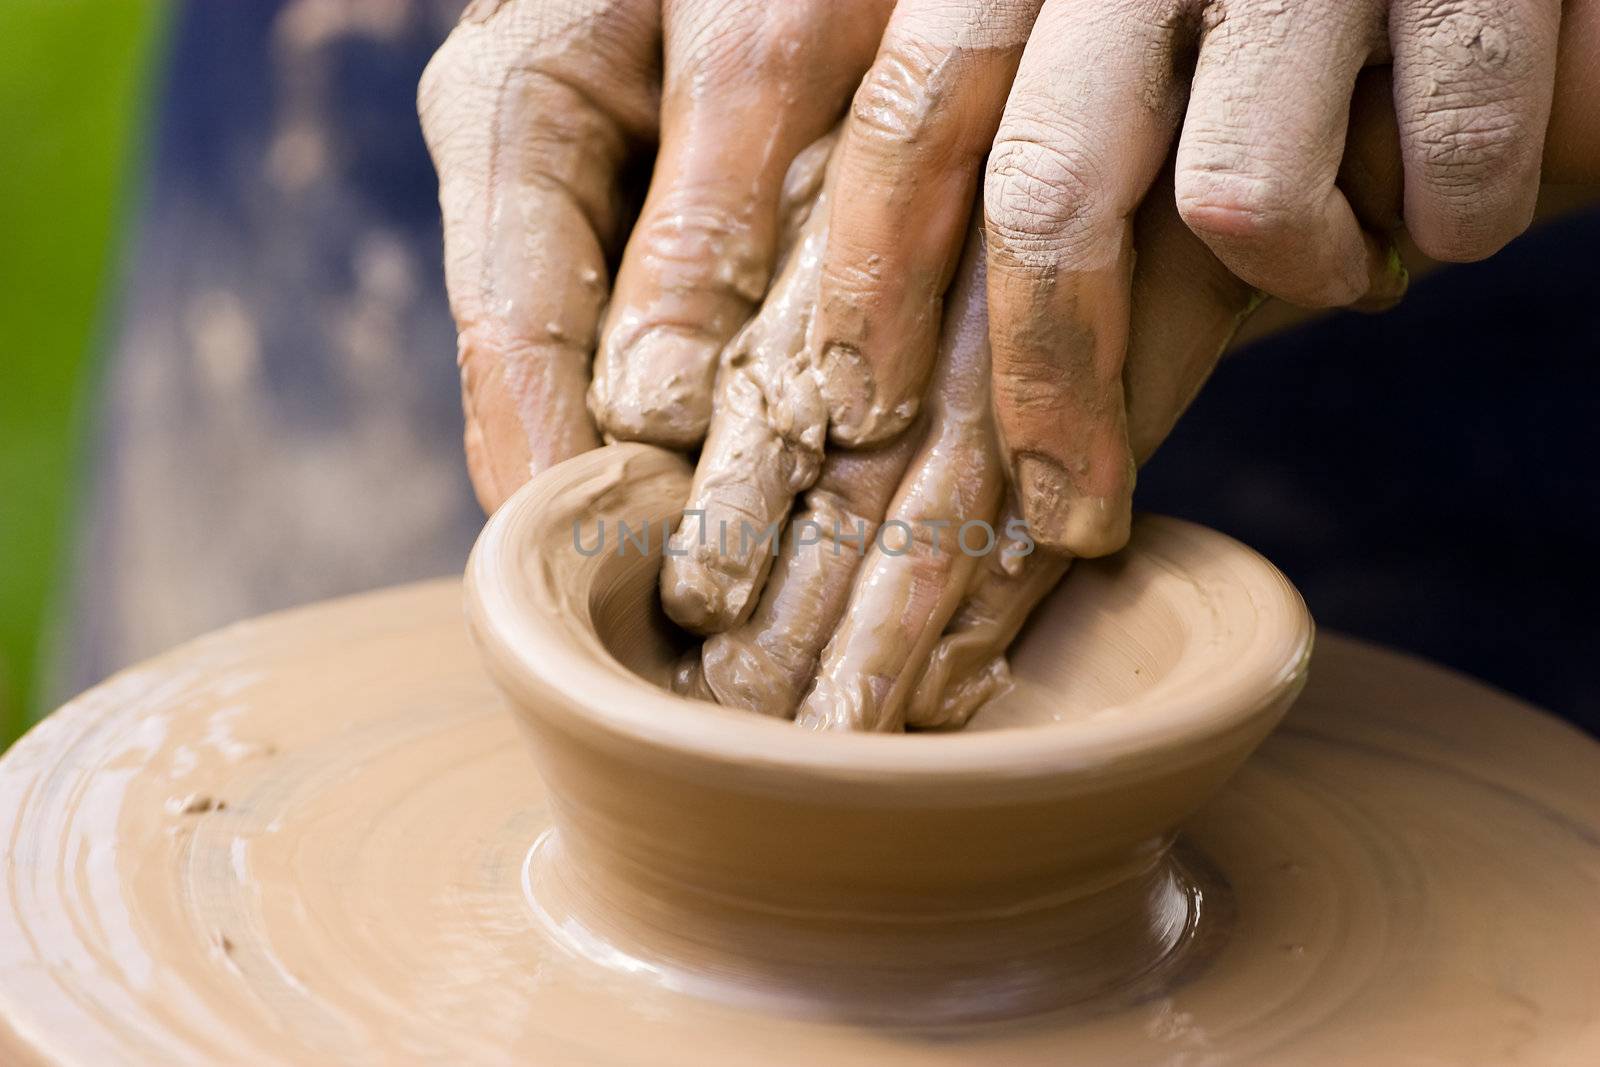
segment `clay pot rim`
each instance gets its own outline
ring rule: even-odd
[[[623,482],[672,481],[687,489],[688,466],[682,458],[649,445],[615,444],[573,458],[545,472],[514,494],[486,523],[468,563],[466,591],[468,618],[498,683],[515,700],[518,714],[569,730],[603,734],[614,742],[763,774],[779,770],[810,776],[894,784],[1051,777],[1110,769],[1129,761],[1203,759],[1213,747],[1204,743],[1251,728],[1262,714],[1276,715],[1304,682],[1315,630],[1304,602],[1289,580],[1258,552],[1224,534],[1185,520],[1147,515],[1138,518],[1132,551],[1139,551],[1140,530],[1181,534],[1195,555],[1209,553],[1212,574],[1231,573],[1246,587],[1260,623],[1229,657],[1229,672],[1189,681],[1182,693],[1153,689],[1088,720],[995,730],[899,734],[821,733],[799,730],[790,722],[677,696],[632,673],[607,650],[590,625],[583,591],[566,588],[568,611],[538,610],[525,587],[539,579],[558,587],[586,563],[571,546],[572,522],[584,506]],[[542,544],[550,555],[520,550]]]

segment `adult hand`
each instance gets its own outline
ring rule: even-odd
[[[1123,382],[1132,309],[1133,218],[1170,161],[1181,219],[1237,277],[1263,292],[1306,304],[1382,306],[1399,298],[1407,278],[1388,236],[1402,216],[1361,216],[1337,183],[1353,96],[1362,68],[1394,57],[1406,216],[1425,252],[1457,258],[1488,254],[1528,223],[1554,76],[1559,0],[1215,0],[900,0],[845,122],[833,167],[830,234],[820,254],[818,281],[790,354],[765,373],[758,358],[742,391],[743,431],[708,443],[692,506],[724,521],[780,522],[820,469],[824,443],[857,448],[887,441],[913,422],[932,367],[941,313],[983,161],[995,406],[1005,460],[1034,539],[1061,552],[1096,556],[1119,548],[1128,535],[1134,465]],[[699,632],[720,632],[746,619],[764,578],[759,559],[703,549],[668,567],[663,599],[674,618]]]
[[[1040,550],[1007,567],[1004,553],[989,553],[963,578],[959,563],[932,574],[914,550],[909,561],[874,550],[865,562],[823,549],[780,557],[763,593],[764,553],[713,552],[694,558],[695,523],[684,529],[686,558],[667,561],[664,600],[682,620],[714,634],[680,681],[730,704],[782,714],[800,704],[799,720],[812,726],[957,726],[1005,681],[1004,651],[1031,610],[1066,569],[1071,554]],[[936,483],[923,474],[897,481],[907,462],[903,449],[929,431],[917,425],[887,448],[823,450],[818,424],[827,415],[814,379],[818,364],[805,358],[826,288],[822,271],[836,244],[817,231],[801,263],[819,278],[809,293],[799,283],[773,292],[788,329],[755,331],[735,363],[747,402],[728,422],[740,426],[719,456],[715,429],[692,494],[692,505],[728,524],[764,520],[786,512],[794,485],[823,472],[800,501],[796,521],[822,525],[843,515],[870,525],[909,508],[913,515],[983,518],[983,512],[956,508],[948,488],[942,506],[911,490]],[[1127,286],[1127,356],[1118,376],[1131,455],[1142,463],[1168,433],[1238,326],[1264,295],[1232,272],[1184,220],[1176,201],[1175,167],[1162,171],[1129,222],[1139,255]],[[1344,146],[1336,184],[1354,214],[1385,234],[1400,226],[1406,189],[1389,70],[1365,70],[1355,89],[1352,122]],[[1597,26],[1592,16],[1574,27],[1549,152],[1551,173],[1569,181],[1600,177],[1600,150],[1588,101],[1595,97]],[[975,310],[960,280],[952,288],[940,368],[958,354]],[[753,457],[768,479],[724,476],[738,456]],[[942,368],[936,379],[930,421],[944,420],[941,398],[955,379]],[[980,476],[943,483],[978,490],[988,483]],[[843,151],[829,184],[844,185]],[[964,594],[952,617],[953,588],[965,581]],[[939,453],[923,441],[923,457]],[[1013,510],[994,524],[1004,530]],[[839,218],[837,207],[817,218]]]
[[[439,173],[447,284],[458,329],[469,468],[481,503],[490,511],[537,471],[600,443],[600,432],[682,447],[696,444],[708,421],[717,353],[765,292],[782,231],[782,184],[795,155],[834,125],[878,45],[890,0],[476,0],[430,63],[418,91],[422,127]],[[655,164],[643,208],[629,234],[626,178],[655,149]],[[607,263],[627,238],[614,286]],[[593,419],[586,409],[593,360]]]
[[[713,635],[680,666],[678,690],[821,729],[892,729],[959,725],[1005,681],[1004,651],[1027,614],[1067,568],[1066,556],[1031,548],[1005,504],[1003,465],[992,422],[989,389],[990,354],[981,236],[970,237],[945,310],[928,402],[917,422],[886,444],[865,449],[794,444],[776,425],[813,424],[821,402],[804,355],[831,218],[826,190],[761,310],[731,346],[718,406],[691,493],[690,511],[663,565],[663,593],[669,612]],[[1170,196],[1154,199],[1138,214],[1137,241],[1146,252],[1136,273],[1137,308],[1127,367],[1131,434],[1142,459],[1165,437],[1258,297],[1185,228]],[[788,506],[800,463],[817,464],[784,537],[750,519]],[[739,611],[731,628],[712,627],[708,604]],[[791,412],[781,423],[769,414],[783,405]],[[830,191],[840,175],[837,158],[828,181]],[[708,574],[727,583],[701,586]]]
[[[1486,257],[1524,229],[1532,217],[1555,73],[1560,0],[1098,0],[1046,0],[1033,28],[989,159],[986,191],[997,412],[1007,453],[1036,538],[1085,556],[1115,550],[1127,537],[1133,468],[1122,383],[1133,262],[1132,215],[1175,150],[1176,203],[1183,220],[1236,276],[1270,294],[1307,306],[1383,305],[1399,297],[1406,278],[1385,232],[1401,220],[1361,215],[1337,182],[1354,87],[1363,68],[1391,61],[1404,187],[1402,220],[1423,253],[1443,260]]]

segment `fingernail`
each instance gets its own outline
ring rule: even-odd
[[[1126,543],[1130,524],[1129,506],[1125,498],[1082,494],[1075,487],[1063,468],[1050,457],[1030,453],[1017,460],[1015,480],[1031,538],[1045,547],[1083,557],[1096,557],[1117,551]]]
[[[915,397],[891,403],[892,398],[881,397],[871,367],[855,346],[838,342],[828,342],[823,348],[819,361],[821,373],[820,389],[830,416],[829,434],[836,442],[850,448],[862,447],[884,441],[905,429],[917,415],[919,405]]]
[[[710,421],[713,385],[718,346],[703,337],[668,328],[655,328],[638,337],[622,353],[611,353],[596,362],[598,377],[591,393],[593,412],[598,425],[615,439],[643,441],[677,449],[691,449],[703,439]]]
[[[1409,273],[1403,262],[1397,245],[1392,239],[1373,251],[1372,283],[1367,294],[1354,305],[1357,310],[1368,311],[1384,311],[1397,305],[1406,293],[1409,283]]]
[[[1051,460],[1038,455],[1027,455],[1018,460],[1016,470],[1017,490],[1032,537],[1047,546],[1062,547],[1066,539],[1071,492],[1065,472]]]

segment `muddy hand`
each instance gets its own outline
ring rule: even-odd
[[[439,173],[447,287],[457,327],[469,470],[481,504],[490,511],[537,471],[600,443],[583,403],[599,319],[607,293],[607,251],[620,237],[623,224],[617,174],[628,159],[654,136],[658,106],[659,0],[513,0],[504,4],[474,3],[430,62],[419,86],[419,110],[426,139]]]
[[[1120,385],[1131,455],[1140,465],[1151,457],[1198,392],[1239,327],[1265,296],[1235,275],[1185,224],[1175,200],[1175,171],[1170,164],[1155,178],[1154,189],[1132,221],[1132,243],[1139,253],[1130,284],[1129,337]],[[1009,685],[1006,651],[1032,611],[1066,573],[1072,556],[1041,546],[1028,555],[997,556],[984,561],[974,575],[968,593],[928,661],[907,708],[907,724],[922,728],[962,727],[976,709]],[[1355,108],[1338,182],[1363,226],[1386,237],[1399,228],[1403,193],[1398,135],[1386,70],[1365,73],[1354,91]],[[1015,497],[1008,503],[1007,522],[1020,516]]]
[[[1031,611],[1067,571],[1070,556],[1037,545],[1015,506],[1001,511],[1004,469],[982,384],[965,381],[965,374],[988,368],[988,347],[971,337],[986,326],[983,299],[956,296],[946,326],[941,381],[930,415],[933,426],[890,513],[926,528],[930,519],[982,518],[997,540],[973,547],[959,541],[937,554],[921,543],[899,558],[876,550],[867,558],[842,623],[822,658],[816,684],[800,708],[798,722],[816,728],[881,729],[957,727],[1009,682],[1004,653]],[[1204,382],[1235,331],[1262,298],[1255,289],[1237,278],[1185,227],[1170,197],[1151,199],[1137,219],[1132,237],[1141,253],[1131,286],[1132,309],[1129,354],[1123,373],[1128,433],[1140,463],[1155,451]],[[968,399],[952,420],[941,399],[980,396],[976,420],[971,420]],[[972,352],[982,357],[963,363],[960,354]],[[983,271],[967,268],[979,284]]]
[[[794,157],[836,121],[873,52],[887,17],[888,0],[805,0],[777,5],[741,0],[476,0],[430,63],[419,87],[419,114],[440,179],[447,284],[458,329],[469,469],[481,503],[490,510],[536,472],[600,443],[600,431],[681,446],[696,443],[707,421],[715,353],[744,320],[764,289],[782,234],[782,183]],[[660,133],[654,180],[630,238],[619,177],[647,158]],[[628,237],[614,292],[609,285],[608,263]]]
[[[1149,202],[1136,219],[1134,238],[1140,254],[1132,285],[1132,308],[1129,351],[1123,374],[1128,432],[1136,459],[1141,463],[1155,451],[1204,382],[1233,334],[1261,299],[1255,289],[1234,277],[1184,225],[1170,197]],[[964,600],[926,662],[905,710],[908,725],[925,728],[952,728],[964,725],[974,711],[1010,683],[1005,653],[1034,607],[1051,591],[1068,568],[1070,556],[1047,547],[1030,545],[980,560]],[[1008,508],[1004,526],[1020,517],[1014,503]]]
[[[945,296],[963,245],[983,161],[1038,4],[1029,0],[990,0],[955,6],[940,0],[900,0],[883,34],[876,56],[857,89],[831,166],[828,217],[819,219],[804,268],[804,299],[784,298],[798,318],[791,329],[767,328],[762,339],[741,338],[739,360],[749,365],[725,400],[745,425],[738,435],[712,428],[710,445],[723,446],[691,507],[705,510],[714,535],[724,520],[764,526],[785,521],[794,493],[806,489],[819,469],[826,440],[842,448],[869,448],[897,439],[914,421],[931,375]],[[701,633],[719,632],[744,622],[757,601],[764,576],[761,560],[744,553],[718,557],[720,544],[681,563],[671,563],[663,594],[672,617]],[[739,473],[721,463],[738,464],[740,449],[748,456],[771,456],[789,477]],[[750,341],[773,346],[779,332],[792,351],[775,360]],[[754,425],[764,418],[771,432],[760,435]]]
[[[943,589],[964,589],[963,567],[934,557],[962,535],[961,523],[974,518],[987,528],[1003,477],[988,422],[987,353],[980,259],[975,250],[956,283],[939,350],[940,358],[929,409],[905,432],[879,448],[831,450],[782,541],[773,543],[773,573],[750,620],[710,638],[699,651],[687,657],[679,675],[679,689],[780,717],[793,716],[801,697],[813,683],[822,649],[838,634],[849,602],[850,635],[828,647],[837,660],[828,674],[836,686],[858,663],[846,651],[880,621],[892,629],[900,620],[885,618],[897,609],[936,637],[957,598],[952,594],[940,607]],[[870,654],[861,663],[887,669],[891,660],[912,654],[918,635],[903,633],[874,661]],[[880,700],[856,700],[851,722],[877,721]],[[877,551],[880,535],[892,554]],[[965,533],[975,545],[983,539],[969,530]]]
[[[610,436],[684,448],[698,444],[708,430],[717,357],[766,292],[778,254],[781,187],[795,157],[837,123],[880,38],[890,0],[663,0],[664,64],[660,146],[647,198],[623,256],[596,360],[590,406],[602,430]]]
[[[844,614],[820,658],[815,682],[798,709],[796,723],[806,728],[896,731],[904,726],[904,709],[920,669],[950,618],[980,561],[1008,548],[997,525],[1006,479],[993,431],[987,385],[989,376],[988,324],[983,290],[983,242],[974,231],[953,288],[940,336],[935,375],[928,402],[926,432],[855,579]]]
[[[1406,227],[1426,255],[1451,260],[1486,257],[1527,226],[1532,214],[1554,78],[1560,0],[1134,0],[1046,0],[1027,45],[989,161],[985,192],[991,251],[989,282],[998,414],[1005,447],[1036,539],[1085,556],[1116,550],[1127,536],[1134,459],[1121,389],[1128,346],[1134,217],[1176,140],[1176,199],[1183,221],[1234,275],[1273,295],[1307,306],[1380,305],[1398,299],[1405,277],[1384,236],[1365,227],[1337,182],[1353,88],[1363,67],[1392,60],[1399,122]]]

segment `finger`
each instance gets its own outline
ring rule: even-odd
[[[808,222],[820,196],[833,150],[837,143],[838,131],[835,127],[801,152],[792,164],[786,177],[779,202],[779,226],[777,257],[779,263],[785,262],[804,236]]]
[[[1011,686],[1006,652],[1035,606],[1058,584],[1070,565],[1072,557],[1019,544],[1008,544],[1009,557],[997,554],[981,562],[974,573],[970,588],[932,652],[907,704],[907,726],[928,729],[954,729],[964,726],[978,708]],[[1005,512],[1002,528],[1022,523],[1021,511],[1013,507]],[[1008,558],[1017,561],[1008,566],[1002,562]]]
[[[764,294],[773,268],[780,224],[779,200],[786,173],[798,153],[833,126],[871,57],[887,13],[886,1],[798,0],[780,5],[749,0],[666,0],[663,13],[665,70],[660,147],[649,193],[624,255],[594,370],[592,408],[602,429],[613,436],[687,448],[700,442],[709,422],[717,356]]]
[[[1116,550],[1127,538],[1133,467],[1128,448],[1120,377],[1126,346],[1132,252],[1129,221],[1165,157],[1182,101],[1173,71],[1178,55],[1177,31],[1143,5],[1076,4],[1068,0],[1048,0],[1030,36],[990,158],[985,183],[985,216],[990,246],[988,288],[994,363],[993,397],[1000,436],[1026,516],[1039,543],[1085,556]]]
[[[1546,182],[1592,183],[1600,180],[1600,109],[1594,105],[1600,98],[1600,3],[1595,0],[1568,0],[1563,9],[1559,39],[1555,97],[1552,108],[1544,162]]]
[[[419,87],[419,110],[424,133],[439,174],[447,286],[458,331],[469,468],[481,503],[490,511],[534,473],[599,443],[584,405],[589,359],[606,290],[605,250],[619,227],[615,172],[634,144],[652,132],[656,108],[657,15],[648,0],[577,0],[540,4],[525,0],[492,10],[474,6],[430,62]]]
[[[983,158],[993,139],[1005,98],[1041,0],[997,0],[971,5],[952,5],[946,0],[902,0],[890,21],[875,59],[858,89],[842,135],[830,239],[823,261],[820,301],[810,339],[830,413],[830,436],[847,447],[888,439],[913,419],[932,370],[943,297],[962,249]]]
[[[877,536],[881,521],[921,438],[915,427],[879,448],[832,452],[790,523],[788,537],[751,617],[737,628],[707,638],[700,653],[701,675],[718,703],[790,719],[815,674],[818,656],[844,613],[853,578],[867,550]]]
[[[829,177],[760,311],[728,346],[717,388],[715,412],[697,465],[683,521],[666,546],[660,581],[662,603],[669,617],[692,632],[712,635],[744,622],[754,607],[796,494],[813,485],[822,464],[826,411],[804,350],[806,327],[814,307],[821,253],[827,234]]]
[[[1233,336],[1264,299],[1263,294],[1233,273],[1186,225],[1175,202],[1173,174],[1167,170],[1158,181],[1158,187],[1137,215],[1135,240],[1142,253],[1134,280],[1128,361],[1124,372],[1130,445],[1136,462],[1142,465],[1154,454],[1210,375]]]
[[[1475,260],[1489,256],[1528,227],[1533,215],[1554,85],[1561,0],[1396,0],[1390,16],[1389,38],[1393,54],[1395,97],[1405,169],[1405,216],[1409,232],[1423,253],[1440,260]]]
[[[954,610],[980,557],[997,548],[994,527],[1004,489],[1004,468],[994,439],[986,386],[990,373],[988,323],[983,292],[983,245],[974,234],[953,292],[940,341],[939,364],[929,404],[927,433],[909,467],[876,540],[860,567],[842,619],[822,653],[815,683],[800,704],[795,722],[810,729],[900,730],[904,724],[904,708],[919,670]]]
[[[1134,457],[1141,464],[1151,456],[1198,391],[1240,325],[1261,301],[1258,292],[1234,276],[1186,227],[1174,204],[1172,172],[1168,169],[1137,216],[1134,240],[1141,253],[1133,281],[1129,347],[1125,370],[1128,434]],[[976,709],[1010,685],[1005,653],[1029,614],[1066,573],[1070,557],[1035,549],[1012,509],[1003,521],[1004,529],[1019,543],[985,560],[975,574],[968,593],[932,654],[916,686],[906,714],[910,725],[928,728],[954,728],[964,725]]]
[[[1349,203],[1336,184],[1357,76],[1369,57],[1383,48],[1381,0],[1361,0],[1337,5],[1234,4],[1207,20],[1177,158],[1177,202],[1185,221],[1235,274],[1261,289],[1298,305],[1317,307],[1343,306],[1364,298],[1385,299],[1401,284],[1386,243],[1362,230]]]
[[[1404,173],[1401,159],[1398,129],[1393,103],[1393,86],[1390,67],[1370,67],[1360,72],[1352,99],[1351,114],[1344,155],[1339,167],[1338,186],[1345,195],[1360,225],[1369,232],[1390,238],[1403,228]]]

